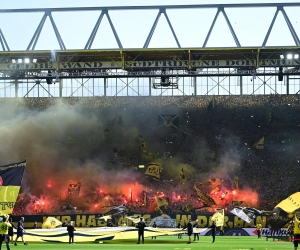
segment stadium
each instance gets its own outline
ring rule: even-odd
[[[214,214],[222,209],[226,236],[237,235],[255,235],[252,230],[260,220],[264,229],[263,236],[271,234],[277,204],[299,191],[298,179],[300,159],[298,149],[300,142],[300,106],[299,49],[300,41],[297,35],[297,17],[292,11],[300,7],[300,3],[276,3],[254,4],[240,4],[130,6],[30,9],[0,9],[0,15],[38,12],[42,17],[38,20],[26,50],[11,49],[4,28],[0,27],[0,40],[2,48],[0,55],[0,95],[1,133],[0,162],[2,166],[15,162],[26,161],[23,179],[19,186],[20,192],[15,195],[12,207],[2,200],[2,210],[11,214],[14,222],[24,215],[26,228],[31,229],[35,220],[41,228],[47,217],[54,217],[60,221],[74,221],[77,228],[106,227],[108,221],[97,219],[122,205],[127,209],[112,215],[113,226],[134,226],[134,220],[128,220],[128,216],[144,217],[151,227],[153,219],[160,218],[164,227],[175,228],[180,220],[186,225],[189,219],[198,220],[201,228],[210,228]],[[127,48],[122,43],[112,18],[114,11],[126,12],[130,10],[143,11],[155,11],[155,15],[143,47]],[[172,24],[172,11],[187,9],[202,11],[213,8],[213,14],[201,45],[193,47],[183,47]],[[228,13],[235,8],[275,11],[258,46],[243,46]],[[67,49],[59,30],[59,13],[96,11],[98,16],[84,48]],[[224,23],[234,42],[234,46],[208,46],[215,24],[220,16],[224,16]],[[151,47],[151,40],[160,19],[165,18],[171,36],[176,46],[171,48]],[[275,20],[281,14],[284,18],[292,44],[268,46]],[[93,48],[98,28],[106,17],[117,46],[109,49]],[[36,50],[45,22],[49,22],[55,34],[59,49]],[[280,223],[275,226],[277,235],[286,236],[285,228],[294,215],[280,206]],[[256,209],[263,212],[252,217],[248,222],[231,212],[236,206]],[[287,249],[287,245],[276,245],[275,249]],[[210,236],[209,230],[200,234]]]

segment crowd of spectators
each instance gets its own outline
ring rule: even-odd
[[[155,192],[160,191],[164,193],[168,206],[162,207],[160,211],[165,211],[175,213],[197,212],[202,213],[201,206],[205,206],[193,188],[194,184],[205,179],[201,176],[211,177],[215,174],[231,184],[231,189],[237,189],[232,180],[234,176],[238,176],[240,189],[249,188],[258,194],[258,202],[252,205],[261,210],[272,210],[281,200],[298,191],[297,178],[299,173],[300,155],[296,152],[300,142],[299,130],[300,126],[300,101],[298,95],[269,95],[267,96],[203,96],[181,97],[103,97],[81,98],[50,98],[0,99],[1,107],[14,108],[25,108],[42,112],[53,106],[62,103],[71,107],[79,107],[93,113],[114,112],[121,115],[126,128],[126,115],[135,113],[137,117],[134,124],[144,138],[148,145],[153,145],[150,152],[149,147],[143,151],[140,147],[133,151],[120,150],[112,153],[107,159],[110,165],[122,165],[121,169],[134,167],[160,159],[167,162],[173,160],[189,166],[195,171],[190,174],[187,170],[184,190],[190,190],[190,193],[180,193],[180,187],[175,195],[180,198],[174,200],[172,192],[180,183],[162,170],[161,175],[161,180],[148,187],[154,194],[148,196],[150,206],[146,206],[142,197],[128,204],[134,212],[146,212],[151,208],[152,212],[158,205],[153,205]],[[167,124],[156,118],[161,114],[166,115],[175,119]],[[148,127],[153,126],[151,137],[146,135],[150,132],[142,131],[146,123]],[[147,122],[148,115],[156,114],[155,122]],[[118,205],[112,197],[108,205]],[[259,148],[256,144],[263,138],[263,145]],[[146,117],[143,121],[138,118],[138,113]],[[81,212],[93,212],[91,208]],[[45,211],[37,211],[32,213],[45,213]],[[225,204],[226,208],[230,209],[230,204]],[[109,132],[114,127],[105,130]],[[154,155],[152,151],[159,152]]]

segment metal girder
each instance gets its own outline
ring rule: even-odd
[[[227,24],[234,39],[237,46],[237,47],[241,47],[240,43],[237,37],[231,24],[224,9],[225,8],[221,8],[221,12],[222,12],[225,18]]]
[[[9,47],[3,34],[1,28],[0,31],[0,41],[3,51],[10,51]]]
[[[47,16],[49,17],[57,39],[61,50],[66,50],[66,46],[64,44],[53,18],[51,14],[53,12],[69,12],[92,11],[102,11],[89,38],[84,48],[85,49],[91,49],[95,37],[100,24],[105,13],[106,17],[107,16],[109,24],[118,45],[119,50],[123,48],[122,43],[117,33],[109,14],[110,11],[127,10],[158,10],[158,13],[145,42],[143,48],[146,49],[149,45],[160,17],[163,12],[178,47],[181,48],[181,45],[170,20],[167,14],[167,10],[182,9],[217,9],[216,15],[203,43],[203,48],[207,46],[207,43],[213,29],[219,13],[222,12],[237,47],[242,47],[232,26],[226,13],[225,9],[240,8],[268,8],[273,7],[277,8],[275,15],[273,19],[263,42],[261,46],[265,47],[273,27],[275,21],[279,11],[281,11],[293,38],[296,46],[300,46],[300,40],[287,14],[284,9],[286,7],[300,7],[300,3],[253,3],[249,4],[221,4],[187,5],[165,5],[143,6],[128,6],[94,7],[57,8],[47,8],[25,9],[0,9],[0,13],[34,13],[43,12],[44,15],[37,28],[26,50],[34,50]],[[4,49],[6,41],[0,33],[0,42],[4,51],[9,50],[8,46]]]
[[[164,10],[162,9],[160,9],[155,20],[151,29],[144,45],[143,48],[148,48],[150,42],[156,27],[162,12],[164,12]]]
[[[279,11],[279,9],[278,7],[275,13],[269,28],[265,38],[263,42],[262,47],[265,47],[271,32],[273,27]]]
[[[215,16],[211,26],[204,42],[203,47],[206,47],[208,41],[210,37],[210,36],[215,24],[220,12],[222,12],[224,16],[224,17],[232,35],[237,46],[237,47],[241,47],[241,45],[239,41],[231,24],[223,7],[219,7],[217,12]]]
[[[119,38],[113,24],[109,15],[108,11],[107,10],[106,15],[107,17],[112,30],[118,45],[121,50],[123,47]]]
[[[148,48],[150,42],[156,27],[158,23],[160,17],[162,13],[164,14],[168,24],[171,30],[173,36],[175,40],[178,47],[179,48],[181,48],[181,46],[175,32],[168,16],[165,8],[160,8],[157,16],[150,31],[145,43],[143,47],[144,48]]]
[[[46,10],[44,14],[33,36],[26,50],[34,50],[45,22],[47,18],[48,15],[50,20],[50,21],[53,28],[58,42],[61,50],[66,50],[66,48],[58,30],[54,20],[50,11]]]
[[[297,47],[298,45],[299,47],[300,43],[298,36],[293,27],[293,26],[290,21],[287,14],[286,13],[283,7],[284,6],[277,6],[277,9],[274,16],[267,33],[263,43],[262,46],[265,47],[275,22],[279,11],[281,11],[287,24],[293,38],[296,45]]]
[[[221,7],[226,8],[253,8],[258,7],[256,8],[269,7],[276,7],[280,6],[285,7],[300,7],[300,2],[295,2],[293,3],[263,3],[233,4],[215,4],[181,5],[163,5],[141,6],[118,6],[96,7],[77,7],[55,8],[39,8],[17,9],[0,9],[0,13],[19,13],[40,12],[44,12],[48,11],[53,12],[70,12],[87,11],[120,10],[153,10],[162,8],[165,9],[200,9],[217,8]]]
[[[26,50],[34,50],[35,47],[40,35],[42,29],[44,24],[47,17],[46,11],[42,18],[32,38]]]
[[[220,12],[220,8],[219,7],[212,23],[208,33],[204,42],[203,46],[202,46],[203,48],[207,46],[206,45],[210,37],[211,33],[213,29],[217,19]]]
[[[296,45],[299,46],[300,44],[300,42],[297,34],[294,29],[292,24],[289,19],[288,16],[285,11],[283,7],[280,7],[280,9],[283,15],[288,26],[292,36],[294,40]]]
[[[103,18],[104,14],[106,15],[111,28],[113,32],[115,38],[118,45],[119,49],[122,49],[123,47],[121,42],[115,29],[112,21],[107,10],[105,9],[104,11],[103,9],[98,19],[90,36],[87,43],[84,48],[85,49],[90,49],[93,43],[95,37],[97,33],[99,27]]]
[[[218,70],[196,71],[189,71],[185,70],[177,71],[171,71],[167,73],[151,71],[125,72],[127,71],[99,72],[75,72],[67,74],[63,73],[55,72],[46,74],[26,74],[17,77],[19,79],[27,79],[31,80],[44,79],[49,79],[54,80],[61,79],[84,78],[136,78],[159,77],[163,76],[168,77],[196,77],[229,76],[277,76],[279,72],[277,69],[273,69],[265,70],[266,69],[258,70],[238,70],[234,68],[229,68],[223,71]],[[0,80],[16,79],[15,76],[0,76]],[[300,75],[300,72],[284,72],[283,75]]]
[[[102,11],[98,19],[90,36],[88,40],[86,45],[85,45],[84,49],[90,49],[93,43],[95,37],[97,33],[99,27],[103,18],[104,14],[105,14],[104,11]]]
[[[28,95],[37,85],[38,87],[41,86],[41,88],[43,88],[49,95],[49,96],[53,97],[51,93],[41,84],[40,83],[36,83],[31,87],[33,88],[30,88],[24,96],[24,97],[28,96]]]
[[[168,16],[165,8],[161,8],[159,11],[157,16],[150,31],[143,48],[148,48],[150,42],[156,27],[158,23],[160,17],[162,13],[164,14],[168,24],[171,30],[173,36],[177,44],[178,48],[181,48],[180,44],[175,32]]]
[[[49,17],[53,28],[57,39],[61,50],[66,50],[66,48],[61,37],[56,25],[52,16],[50,12],[48,15]]]
[[[168,23],[172,33],[177,44],[178,48],[181,48],[179,41],[174,30],[167,14],[165,10],[164,14],[166,19]]]
[[[74,91],[73,91],[69,97],[72,97],[80,88],[84,88],[94,96],[94,95],[87,87],[86,89],[85,83],[87,83],[89,79],[89,77],[83,84],[83,77],[82,79],[82,83],[80,83],[75,77],[75,80],[81,85]]]

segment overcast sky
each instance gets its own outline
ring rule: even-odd
[[[219,0],[202,1],[190,0],[183,1],[179,0],[154,0],[150,1],[124,0],[97,1],[89,0],[82,1],[74,0],[33,0],[27,1],[19,0],[12,1],[0,1],[0,9],[9,9],[69,7],[124,6],[157,5],[171,5],[243,3],[262,3],[262,1],[229,0],[225,1]],[[188,9],[166,10],[180,43],[181,47],[202,47],[217,10],[218,9]],[[277,8],[241,8],[239,9],[225,9],[228,17],[242,46],[261,46]],[[136,10],[132,11],[110,11],[109,14],[124,48],[142,48],[146,40],[158,12],[157,10]],[[62,38],[67,49],[83,49],[101,12],[97,11],[87,12],[53,12],[52,15]],[[29,43],[44,13],[12,13],[0,14],[0,27],[6,39],[11,50],[25,50]],[[206,47],[232,47],[236,46],[222,13],[220,13]],[[280,11],[266,46],[277,46],[296,45]],[[164,15],[161,16],[149,46],[150,48],[165,47],[178,47]],[[104,16],[91,49],[119,48],[110,27],[106,16]],[[35,49],[37,50],[60,49],[49,18],[47,18]],[[299,13],[300,7],[285,8],[287,14],[297,33],[300,34],[300,17]],[[284,1],[269,1],[265,0],[264,3],[299,2],[294,0]]]

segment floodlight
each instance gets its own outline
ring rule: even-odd
[[[299,59],[299,54],[295,54],[294,57],[294,59]]]
[[[16,60],[14,59],[12,59],[12,63],[16,63]]]
[[[33,63],[36,63],[37,61],[37,59],[33,59]]]
[[[18,63],[22,63],[24,61],[22,59],[18,59]]]
[[[280,55],[280,59],[284,59],[284,55]]]
[[[25,58],[24,62],[27,63],[31,62],[30,61],[30,59],[29,58]]]
[[[292,59],[293,57],[293,55],[291,54],[287,54],[287,59]]]

